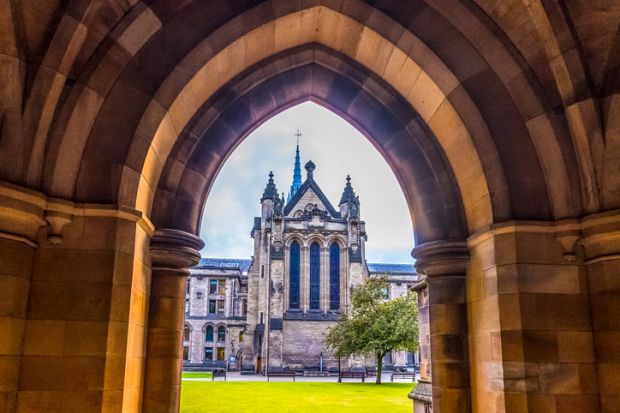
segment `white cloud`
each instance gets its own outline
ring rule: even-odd
[[[213,185],[206,204],[201,233],[206,245],[203,255],[214,257],[250,257],[253,252],[253,241],[249,235],[253,222],[253,217],[260,213],[259,201],[266,184],[268,172],[273,170],[278,191],[288,193],[292,179],[295,144],[294,134],[298,128],[303,134],[300,143],[302,174],[305,180],[304,164],[311,159],[316,165],[315,178],[331,202],[337,207],[348,173],[352,178],[352,185],[360,198],[362,219],[366,221],[368,236],[366,255],[369,262],[412,262],[410,252],[414,244],[411,219],[403,193],[392,171],[381,155],[368,140],[351,125],[335,114],[313,103],[307,102],[279,114],[262,125],[246,138],[229,157]]]

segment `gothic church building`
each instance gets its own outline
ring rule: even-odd
[[[279,194],[271,172],[261,199],[261,216],[255,217],[251,235],[254,240],[254,253],[251,261],[207,259],[192,271],[188,291],[185,342],[186,366],[197,363],[241,361],[246,369],[250,366],[260,372],[264,367],[300,370],[321,366],[327,369],[337,367],[338,361],[324,345],[324,336],[329,328],[350,309],[352,290],[371,276],[386,276],[390,281],[390,297],[406,293],[408,287],[418,280],[413,267],[390,264],[367,264],[365,259],[366,223],[360,219],[360,202],[351,185],[351,178],[347,175],[345,186],[337,208],[329,201],[314,178],[315,165],[311,160],[305,164],[306,178],[302,183],[299,149],[297,145],[292,185],[285,203],[283,194]],[[405,366],[413,361],[403,351],[391,355],[389,362]],[[190,346],[194,349],[189,361]],[[202,342],[205,350],[201,356]]]

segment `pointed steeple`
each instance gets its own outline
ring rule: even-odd
[[[267,199],[275,200],[279,199],[279,197],[277,189],[273,179],[274,174],[271,170],[269,174],[269,179],[263,194],[261,201],[262,202]]]
[[[300,163],[299,142],[299,138],[301,134],[298,129],[296,134],[297,140],[295,160],[294,168],[293,181],[291,185],[287,200],[287,204],[291,200],[297,191],[298,191],[302,184],[301,170]]]
[[[345,188],[342,194],[341,199],[339,205],[341,205],[345,203],[353,203],[358,202],[357,199],[356,195],[351,185],[351,179],[350,175],[347,175]]]

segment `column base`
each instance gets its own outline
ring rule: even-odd
[[[415,388],[407,395],[413,402],[413,413],[423,413],[432,412],[432,386],[429,381],[419,380]]]

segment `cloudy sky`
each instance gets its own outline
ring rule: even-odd
[[[201,254],[206,257],[249,258],[253,253],[253,241],[250,236],[254,216],[260,215],[260,198],[266,185],[269,171],[274,171],[277,191],[288,193],[293,173],[295,146],[295,131],[301,130],[300,149],[303,181],[307,177],[303,165],[310,159],[316,164],[314,178],[336,209],[345,184],[346,175],[351,174],[353,188],[360,199],[361,218],[365,221],[368,235],[366,254],[368,262],[413,263],[410,252],[414,244],[412,224],[405,198],[395,177],[387,163],[369,141],[347,122],[333,113],[313,103],[307,102],[294,107],[274,117],[259,127],[243,141],[231,155],[220,172],[208,197],[202,222],[201,235],[206,245]]]

